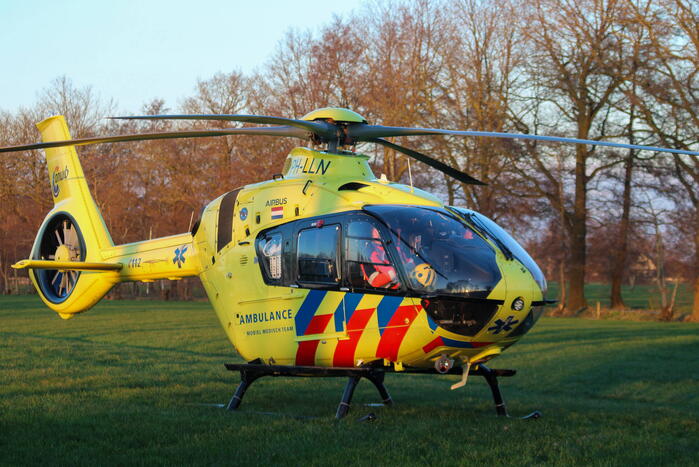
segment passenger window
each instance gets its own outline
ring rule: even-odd
[[[379,230],[370,222],[362,220],[353,220],[348,223],[347,232],[347,248],[348,282],[353,287],[367,289],[399,289],[401,285],[395,267],[391,264],[384,244],[381,238]]]
[[[264,236],[266,237],[258,239],[258,246],[259,256],[264,267],[267,277],[273,280],[280,280],[282,277],[282,237],[281,233],[275,233]]]
[[[338,267],[338,245],[340,233],[340,225],[328,225],[323,227],[306,229],[299,232],[297,253],[298,263],[298,281],[303,282],[324,283],[336,285],[340,279]]]

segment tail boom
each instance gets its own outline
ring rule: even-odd
[[[119,282],[136,281],[142,281],[147,282],[161,279],[178,280],[186,277],[197,276],[200,272],[201,267],[195,249],[191,233],[184,233],[176,235],[117,246],[103,250],[103,261],[111,263],[119,263],[124,266],[118,271],[118,278]]]

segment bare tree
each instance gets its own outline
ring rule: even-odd
[[[606,134],[606,110],[627,75],[624,45],[620,38],[625,28],[623,19],[626,13],[623,3],[615,0],[566,0],[562,1],[534,0],[525,19],[525,34],[533,51],[528,58],[528,71],[532,93],[525,100],[544,107],[535,114],[527,107],[518,122],[522,131],[538,131],[543,111],[548,118],[545,129],[553,133],[569,134],[580,139],[603,138]],[[561,205],[561,182],[549,168],[548,153],[534,144],[527,144],[534,172],[523,172],[523,176],[535,182],[537,189],[563,216],[569,242],[570,255],[568,269],[569,288],[567,308],[572,313],[588,306],[584,294],[587,247],[588,194],[590,181],[601,172],[619,162],[598,157],[600,151],[578,144],[574,150],[572,206]]]
[[[651,45],[643,75],[637,76],[637,83],[644,93],[644,98],[638,101],[641,116],[652,134],[663,144],[674,148],[687,149],[696,148],[699,143],[699,4],[690,0],[659,0],[650,14],[646,14],[637,7],[635,11],[637,20],[647,31]],[[694,247],[693,273],[694,279],[694,298],[691,319],[699,322],[699,158],[677,155],[673,158],[676,178],[683,190],[682,198],[691,204],[690,218],[684,220],[684,224],[693,231]]]
[[[512,2],[500,0],[486,4],[473,0],[464,0],[450,4],[447,10],[452,24],[451,47],[445,51],[444,65],[446,70],[437,83],[441,98],[429,124],[435,126],[500,132],[510,129],[510,96],[524,85],[520,72],[523,56],[521,30],[512,26],[512,21],[516,14]],[[446,155],[446,162],[471,174],[488,185],[479,187],[448,181],[446,186],[457,185],[460,193],[449,191],[450,203],[457,195],[469,207],[496,218],[508,213],[521,214],[522,209],[515,206],[527,189],[517,185],[521,178],[512,173],[509,156],[514,146],[506,141],[488,138],[461,138],[457,139],[440,139],[435,145],[435,151]],[[511,196],[511,191],[517,191],[519,196]]]
[[[644,59],[647,55],[649,46],[647,30],[636,19],[635,15],[631,14],[627,20],[627,25],[623,38],[630,53],[628,57],[629,62],[628,75],[626,82],[622,84],[621,91],[624,98],[618,101],[617,106],[621,111],[627,115],[626,135],[630,144],[636,144],[637,122],[637,110],[639,98],[638,81],[639,69],[644,66]],[[618,224],[618,231],[615,237],[613,260],[611,271],[610,305],[612,309],[622,309],[626,308],[621,292],[625,272],[628,265],[629,245],[629,238],[631,227],[631,206],[634,168],[636,163],[637,151],[629,149],[624,160],[622,182],[623,186],[621,218]],[[646,0],[644,4],[638,3],[636,13],[648,17],[652,5],[651,1]]]

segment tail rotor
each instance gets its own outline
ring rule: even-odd
[[[86,253],[85,243],[82,235],[74,219],[66,213],[57,213],[46,222],[43,231],[39,237],[38,247],[31,259],[41,260],[70,261],[84,261]],[[60,303],[70,296],[80,276],[80,271],[55,269],[35,270],[37,282],[45,297],[53,303]]]

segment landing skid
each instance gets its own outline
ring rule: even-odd
[[[362,378],[369,380],[377,389],[382,399],[384,405],[391,406],[393,402],[384,384],[384,373],[394,371],[390,368],[378,367],[325,367],[303,366],[270,365],[254,362],[244,364],[224,364],[229,371],[240,371],[241,381],[226,408],[231,411],[238,409],[241,403],[245,393],[252,383],[263,376],[283,377],[349,377],[336,413],[336,419],[344,418],[349,412],[353,395],[357,385]],[[493,396],[497,415],[508,417],[507,409],[499,389],[497,377],[510,377],[516,374],[516,370],[491,369],[481,364],[470,369],[469,375],[483,376],[489,385]],[[401,373],[417,373],[438,374],[435,370],[405,368]],[[523,418],[538,418],[542,415],[537,411]],[[451,374],[459,374],[460,368],[454,368]]]
[[[252,383],[259,378],[264,376],[309,377],[349,377],[348,381],[336,413],[336,419],[344,418],[349,411],[354,391],[361,378],[368,379],[377,389],[385,405],[391,405],[393,402],[383,383],[385,374],[385,370],[368,367],[354,368],[332,367],[298,366],[269,365],[254,363],[246,364],[225,364],[226,368],[231,371],[240,371],[241,381],[235,393],[227,405],[228,410],[236,410],[242,402],[243,396]]]

